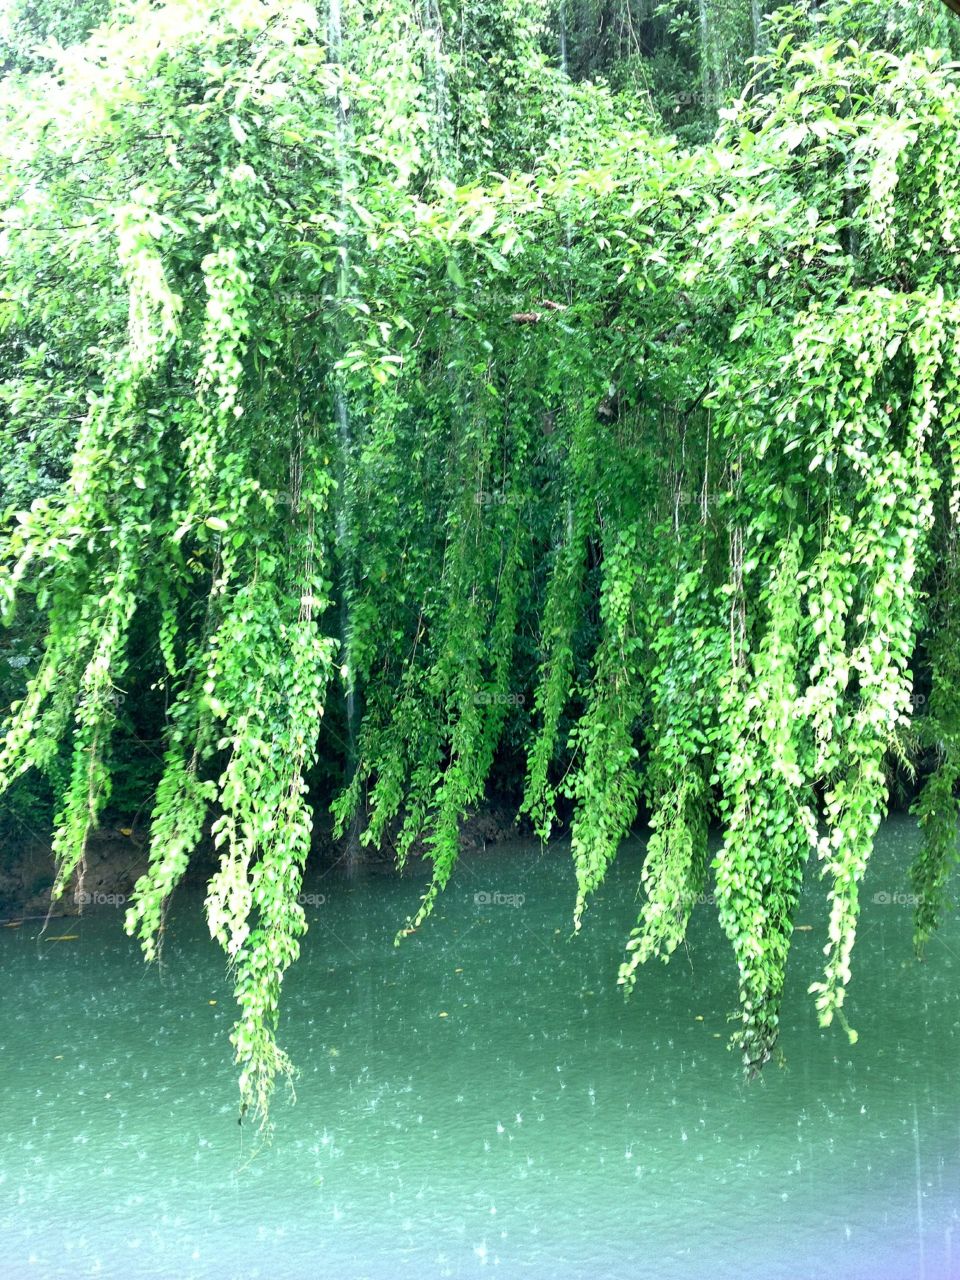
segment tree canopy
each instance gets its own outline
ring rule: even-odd
[[[751,1074],[771,1057],[801,880],[811,855],[820,862],[827,933],[823,974],[811,989],[822,1024],[842,1022],[864,876],[896,768],[915,775],[924,846],[912,871],[918,948],[938,925],[956,852],[960,703],[957,524],[960,516],[960,310],[958,262],[960,95],[950,14],[893,2],[779,7],[701,0],[699,8],[588,2],[396,0],[318,6],[297,0],[22,6],[8,23],[0,95],[0,421],[5,532],[0,577],[7,641],[23,657],[3,683],[10,712],[0,742],[0,786],[39,770],[56,796],[57,895],[83,872],[86,841],[130,767],[120,695],[139,688],[165,740],[152,810],[150,861],[126,920],[153,958],[168,901],[208,829],[220,854],[205,908],[233,971],[239,1015],[233,1034],[243,1100],[262,1114],[287,1060],[276,1040],[281,984],[306,928],[298,898],[322,769],[348,772],[332,806],[339,830],[370,846],[394,836],[400,864],[422,843],[433,871],[414,929],[452,875],[462,818],[480,803],[505,751],[526,762],[521,808],[543,839],[568,815],[577,886],[575,928],[640,809],[651,816],[640,913],[619,978],[628,991],[646,959],[669,959],[710,882],[740,981],[737,1045]]]

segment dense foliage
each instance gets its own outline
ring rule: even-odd
[[[800,883],[811,852],[821,862],[827,918],[824,974],[812,989],[822,1023],[841,1021],[865,869],[888,798],[891,760],[918,772],[924,849],[913,871],[920,946],[948,904],[960,771],[957,575],[960,461],[958,249],[960,81],[949,60],[950,16],[893,4],[778,9],[701,1],[699,12],[592,5],[391,0],[324,9],[294,0],[118,4],[107,26],[97,5],[71,11],[80,45],[37,49],[21,35],[2,86],[1,476],[8,519],[0,588],[12,654],[0,785],[39,769],[56,797],[57,894],[83,873],[86,838],[133,764],[124,735],[125,697],[139,697],[165,738],[153,809],[150,862],[126,921],[153,957],[166,905],[206,830],[221,854],[207,897],[208,924],[232,963],[240,1015],[233,1034],[244,1100],[264,1114],[275,1077],[290,1066],[275,1039],[281,983],[306,926],[297,895],[310,845],[316,771],[334,759],[349,775],[333,806],[339,830],[371,846],[394,840],[400,863],[422,843],[433,869],[415,929],[451,876],[462,818],[482,800],[500,754],[524,744],[524,811],[544,839],[568,813],[577,883],[575,926],[643,805],[651,824],[640,914],[619,979],[629,990],[643,961],[673,953],[710,878],[740,978],[739,1050],[750,1073],[771,1056]],[[704,85],[672,134],[670,84]]]

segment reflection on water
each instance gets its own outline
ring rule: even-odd
[[[824,888],[811,878],[805,896],[782,1020],[786,1066],[747,1086],[725,1045],[736,997],[734,962],[708,905],[697,909],[688,944],[668,965],[647,966],[627,1004],[615,982],[634,911],[641,846],[626,847],[576,938],[571,937],[572,871],[561,851],[525,844],[465,856],[432,920],[394,949],[393,934],[419,900],[423,877],[363,873],[351,883],[331,875],[308,883],[310,932],[285,986],[281,1040],[300,1068],[295,1106],[277,1094],[273,1145],[257,1151],[254,1133],[237,1125],[236,1085],[227,1037],[234,1013],[220,953],[204,934],[200,897],[179,899],[172,913],[162,969],[145,969],[110,903],[37,942],[35,925],[0,930],[5,979],[0,1088],[0,1276],[263,1280],[483,1277],[789,1280],[947,1280],[960,1272],[960,926],[948,920],[923,966],[912,959],[905,869],[917,837],[908,819],[886,823],[871,869],[847,1008],[861,1039],[852,1049],[841,1030],[819,1031],[806,986],[817,974],[825,932]]]

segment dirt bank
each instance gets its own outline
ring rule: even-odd
[[[84,908],[109,903],[116,906],[117,894],[128,900],[148,861],[149,828],[126,826],[121,823],[104,826],[90,835],[82,878],[78,874],[64,896],[54,906],[55,915],[76,915]],[[54,860],[50,844],[34,838],[20,842],[8,841],[0,854],[0,920],[46,915],[51,905]],[[491,803],[466,820],[461,827],[461,847],[474,851],[518,835],[512,809]],[[348,852],[347,841],[335,841],[328,827],[317,824],[311,858],[314,867],[344,861]],[[207,840],[192,860],[187,882],[195,884],[205,883],[218,863],[211,842]],[[392,842],[388,840],[380,850],[360,849],[361,861],[387,866],[393,862]],[[421,856],[421,847],[413,849],[412,857]]]

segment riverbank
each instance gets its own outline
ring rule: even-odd
[[[106,824],[89,836],[83,877],[76,876],[69,890],[54,906],[54,916],[78,916],[86,906],[113,905],[130,898],[137,880],[147,869],[150,843],[150,825],[127,825],[122,821]],[[51,907],[51,893],[54,877],[54,858],[50,842],[34,834],[19,841],[8,839],[0,856],[0,921],[46,915]],[[492,802],[461,824],[461,848],[475,852],[518,836],[519,832],[512,809]],[[348,859],[349,848],[347,839],[334,840],[329,824],[318,821],[305,879],[309,879],[315,868],[327,868]],[[205,884],[217,866],[217,855],[209,839],[191,862],[185,881],[189,885]],[[361,861],[389,867],[393,861],[393,846],[388,840],[380,850],[360,849]],[[414,858],[423,855],[422,845],[413,849]]]

